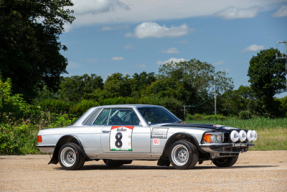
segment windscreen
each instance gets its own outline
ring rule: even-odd
[[[141,107],[137,109],[141,114],[145,120],[148,124],[154,124],[169,123],[173,123],[179,121],[179,119],[174,116],[168,111],[164,108],[158,107]]]

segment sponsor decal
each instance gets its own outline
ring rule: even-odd
[[[110,133],[110,150],[113,151],[132,151],[132,136],[133,126],[112,126]]]
[[[160,145],[160,139],[153,139],[153,144],[156,145]]]
[[[167,138],[168,128],[153,128],[151,136],[151,138],[158,138],[165,139]]]

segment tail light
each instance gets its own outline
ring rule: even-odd
[[[41,143],[42,141],[42,136],[40,135],[37,136],[38,143]]]

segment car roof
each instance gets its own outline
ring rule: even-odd
[[[94,108],[107,108],[122,107],[128,107],[132,108],[141,107],[163,107],[161,106],[156,105],[142,104],[119,104],[115,105],[108,105],[98,106]]]

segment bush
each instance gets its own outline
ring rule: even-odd
[[[198,121],[199,119],[199,121],[208,120],[225,120],[230,119],[230,117],[226,117],[220,114],[215,115],[211,115],[199,114],[195,113],[194,115],[188,114],[186,115],[185,120],[194,120]]]
[[[101,105],[97,102],[92,100],[81,100],[80,102],[76,104],[71,107],[69,113],[74,114],[77,116],[80,116],[84,114],[84,112],[85,112],[90,108],[95,107]]]
[[[65,101],[53,99],[46,99],[41,101],[40,102],[36,104],[39,105],[43,111],[50,111],[56,113],[65,112],[69,113],[70,109],[73,105],[73,103],[69,101]]]
[[[250,119],[252,117],[250,112],[248,111],[241,111],[239,114],[239,118],[242,119]]]

